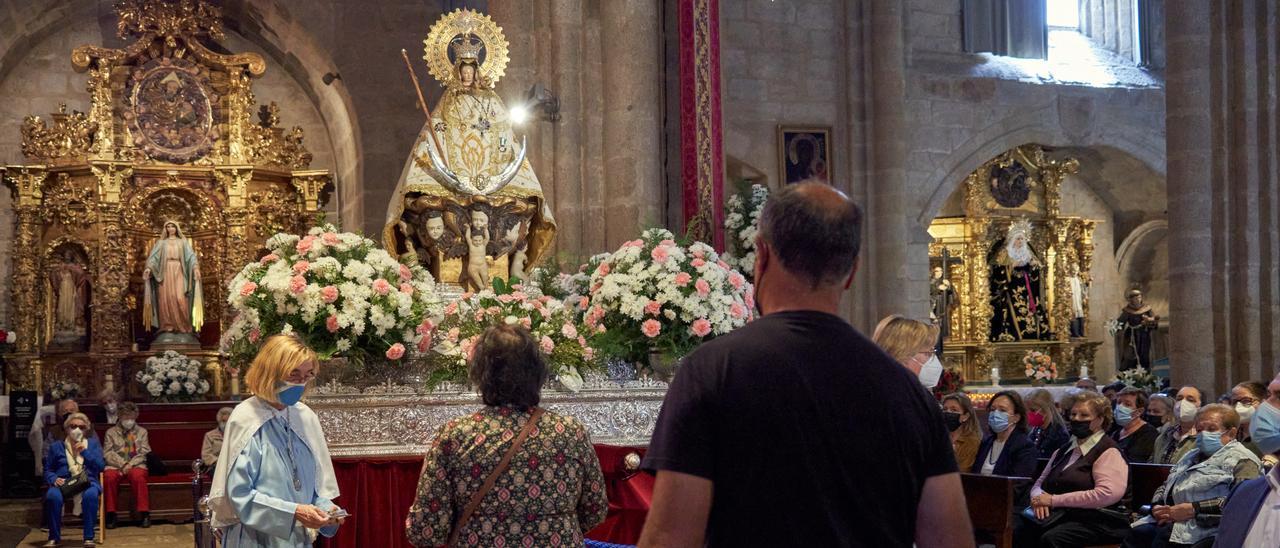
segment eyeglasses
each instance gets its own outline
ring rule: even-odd
[[[87,430],[88,428],[87,426],[79,425],[71,425],[67,427],[70,430]]]
[[[1250,397],[1246,397],[1234,401],[1233,404],[1243,404],[1247,406],[1253,406],[1259,401]]]

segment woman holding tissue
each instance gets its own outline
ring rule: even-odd
[[[299,402],[307,383],[314,379],[318,366],[316,354],[295,337],[278,334],[267,339],[246,374],[247,388],[255,395],[236,406],[227,424],[210,494],[211,524],[220,530],[225,548],[246,546],[279,548],[311,546],[317,534],[333,537],[345,514],[332,501],[339,493],[324,435],[316,415],[308,406]]]

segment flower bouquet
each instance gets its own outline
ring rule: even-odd
[[[941,375],[938,384],[932,390],[934,397],[940,401],[945,395],[963,391],[966,382],[962,370],[957,367],[946,367]]]
[[[80,396],[81,387],[75,382],[63,379],[64,380],[56,380],[50,383],[48,390],[50,395],[53,400],[60,400],[68,398],[74,399]]]
[[[1148,393],[1154,393],[1158,391],[1162,388],[1162,384],[1161,379],[1148,370],[1140,366],[1119,372],[1114,381],[1121,381],[1126,386],[1138,388],[1144,390]]]
[[[479,337],[488,326],[498,323],[522,325],[531,332],[557,381],[567,389],[576,393],[583,385],[582,375],[585,369],[595,367],[595,351],[589,343],[590,332],[582,326],[579,305],[571,305],[550,296],[527,292],[522,284],[508,285],[497,279],[493,288],[469,294],[445,307],[443,321],[434,331],[432,349],[437,359],[430,383],[449,381],[467,383],[467,362]]]
[[[744,325],[753,317],[753,288],[743,275],[721,260],[710,246],[699,242],[685,247],[676,242],[671,232],[656,228],[646,230],[640,238],[626,243],[599,264],[592,274],[589,303],[584,320],[585,327],[598,333],[593,342],[601,353],[635,363],[648,363],[652,369],[651,352],[668,358],[683,356],[709,338],[727,333]]]
[[[135,374],[135,380],[155,399],[168,402],[181,401],[192,401],[207,393],[210,387],[209,383],[200,377],[201,362],[171,350],[145,360],[145,369]]]
[[[729,198],[725,212],[725,231],[729,248],[724,257],[726,263],[742,272],[749,279],[753,276],[755,259],[755,238],[758,231],[760,217],[769,195],[768,187],[760,184],[742,185],[740,190]]]
[[[16,343],[17,336],[16,332],[5,329],[0,329],[0,353],[10,352]]]
[[[1050,356],[1039,351],[1029,350],[1026,353],[1022,361],[1024,366],[1025,375],[1034,382],[1039,383],[1050,382],[1058,378],[1058,371]]]
[[[230,283],[228,301],[236,317],[223,335],[223,349],[240,365],[252,357],[261,338],[275,333],[294,334],[306,342],[323,359],[346,357],[361,365],[371,355],[397,362],[412,348],[424,353],[429,343],[432,317],[438,317],[440,304],[431,275],[415,262],[401,263],[370,240],[354,233],[340,233],[331,224],[313,228],[304,237],[280,233],[267,240],[268,255],[243,267]]]

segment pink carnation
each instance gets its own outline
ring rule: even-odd
[[[744,306],[736,302],[731,305],[730,309],[730,313],[733,318],[739,319],[743,318],[746,314],[746,310]]]
[[[554,351],[555,345],[553,340],[549,336],[543,335],[540,340],[540,347],[541,351],[545,354],[550,354]]]
[[[681,272],[675,275],[674,282],[677,287],[684,287],[688,285],[692,280],[692,276],[685,272]]]
[[[334,303],[339,297],[339,290],[335,286],[329,285],[321,289],[321,296],[325,303]]]
[[[260,264],[267,264],[279,260],[280,258],[279,256],[273,253],[263,256],[260,260]]]
[[[721,268],[727,270],[731,269],[730,268],[730,267],[727,263],[722,260],[717,260],[716,264]]]
[[[310,267],[310,263],[305,260],[301,260],[294,264],[292,268],[293,272],[299,275],[304,274],[309,271]]]
[[[653,338],[659,335],[661,331],[661,323],[655,319],[650,319],[643,322],[641,328],[644,335],[650,338]]]
[[[401,283],[399,288],[400,292],[411,295],[415,292],[413,286],[407,283]]]
[[[403,344],[399,343],[394,343],[386,352],[386,357],[391,360],[398,360],[403,356],[405,352],[405,348]]]
[[[583,350],[583,356],[585,360],[590,361],[594,359],[595,353],[594,349],[586,346]]]
[[[520,318],[520,324],[526,329],[531,329],[532,325],[532,319],[528,316]]]
[[[692,266],[696,268],[700,268],[703,267],[706,263],[703,259],[699,258],[695,258],[692,262]]]
[[[597,275],[604,276],[610,274],[610,267],[608,263],[601,263],[596,271]]]
[[[430,347],[431,339],[430,337],[426,337],[424,336],[417,345],[417,350],[420,354],[428,351]]]
[[[261,334],[260,329],[254,328],[249,332],[248,337],[251,342],[256,343],[260,338]]]
[[[668,260],[669,256],[668,248],[664,246],[658,246],[651,251],[651,255],[654,260],[659,263],[664,263]]]
[[[693,334],[698,337],[704,337],[710,334],[712,327],[710,322],[704,318],[699,318],[693,322],[690,328]]]
[[[676,244],[675,240],[669,239],[665,239],[661,241],[660,240],[659,245],[664,246],[675,246]]]
[[[321,238],[325,245],[334,246],[339,244],[340,240],[337,234],[332,232],[326,232],[322,234]]]
[[[589,306],[590,301],[589,298],[584,296],[585,297],[580,297],[579,304],[580,309],[585,311]]]
[[[661,312],[661,303],[655,300],[651,300],[646,304],[645,309],[645,314],[656,316]]]
[[[571,323],[565,323],[562,327],[561,332],[566,338],[570,339],[574,339],[578,337],[578,332],[576,327]]]
[[[754,295],[749,292],[744,295],[744,302],[749,311],[755,307],[755,302]]]
[[[697,293],[701,296],[706,296],[710,294],[711,289],[708,282],[704,279],[699,279],[695,282],[695,286]]]
[[[399,265],[399,275],[402,282],[406,282],[412,279],[412,272],[408,266],[404,265]]]
[[[290,291],[296,295],[304,292],[307,285],[305,278],[299,275],[297,275],[290,278]]]
[[[692,256],[697,259],[705,259],[705,252],[701,249],[697,249],[692,252]]]
[[[309,252],[312,248],[314,243],[315,237],[313,236],[307,236],[298,242],[295,249],[300,254],[304,254]]]
[[[445,315],[452,315],[456,313],[458,308],[458,304],[456,300],[447,305],[444,310]]]
[[[326,320],[326,326],[327,330],[331,333],[335,333],[339,330],[339,326],[338,319],[335,315],[329,315]]]
[[[744,277],[740,274],[736,272],[731,272],[728,278],[729,283],[735,290],[740,290],[745,282]]]
[[[246,281],[242,286],[240,290],[240,295],[243,297],[247,297],[253,293],[257,288],[257,284],[251,281]]]
[[[387,295],[392,289],[390,284],[385,280],[380,278],[373,282],[373,287],[374,291],[380,295]]]
[[[423,320],[422,324],[419,325],[416,329],[416,333],[420,335],[426,336],[430,335],[435,328],[435,324],[429,318]]]

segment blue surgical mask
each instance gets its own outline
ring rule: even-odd
[[[1223,445],[1221,440],[1222,432],[1199,432],[1197,438],[1197,447],[1201,454],[1205,457],[1211,456],[1221,449]]]
[[[988,424],[992,431],[998,434],[1007,430],[1010,425],[1008,413],[998,410],[992,410],[988,416]]]
[[[299,402],[305,390],[306,384],[298,384],[281,381],[277,383],[277,397],[280,403],[287,406],[292,406]]]
[[[1133,414],[1134,410],[1125,405],[1117,405],[1115,409],[1115,422],[1122,427],[1127,427],[1132,421],[1134,417]]]
[[[1280,410],[1269,402],[1264,402],[1257,409],[1250,423],[1250,432],[1251,440],[1264,455],[1280,453]]]

